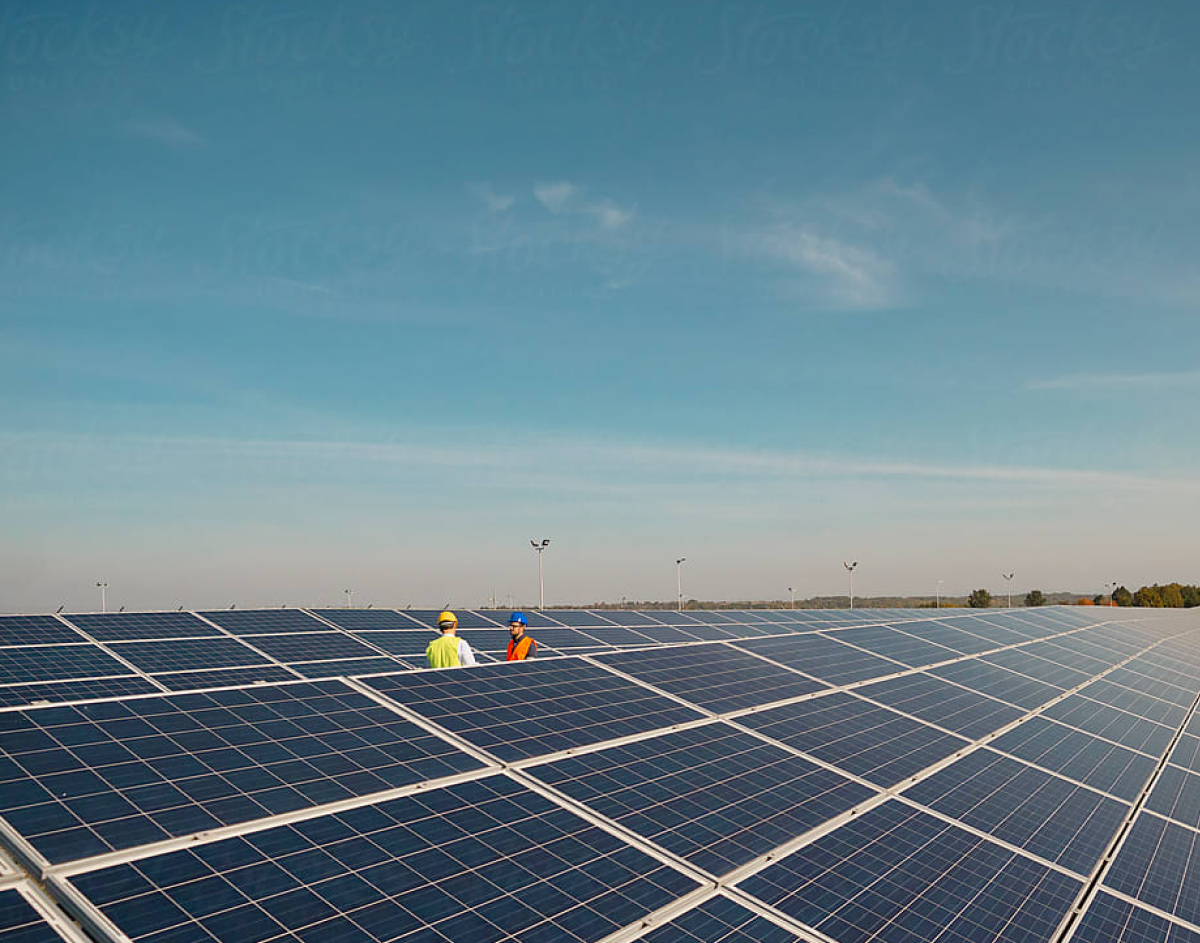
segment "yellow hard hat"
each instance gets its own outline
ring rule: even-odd
[[[458,621],[454,612],[448,610],[440,613],[438,617],[438,627],[457,626]]]

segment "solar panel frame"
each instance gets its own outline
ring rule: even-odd
[[[731,643],[742,649],[799,671],[833,686],[863,681],[908,670],[907,666],[839,642],[823,634],[800,634],[780,637],[737,641]]]
[[[212,610],[200,611],[196,614],[217,625],[226,632],[234,636],[299,632],[329,631],[329,626],[304,609],[282,609]]]
[[[83,633],[52,615],[9,615],[0,617],[0,647],[32,645],[47,645],[84,642],[88,639]]]
[[[221,636],[222,632],[191,612],[179,611],[163,612],[142,612],[73,614],[63,617],[89,637],[101,642],[150,640],[157,639]]]
[[[1015,706],[926,673],[922,672],[879,682],[855,689],[856,696],[872,700],[972,740],[993,732],[1021,718],[1025,712]]]
[[[407,612],[390,609],[372,609],[325,608],[311,610],[320,618],[346,631],[389,630],[398,630],[430,627],[423,624]],[[432,630],[436,631],[436,624]]]
[[[150,679],[136,674],[75,681],[58,681],[29,684],[0,685],[0,709],[9,709],[31,705],[40,702],[65,702],[161,693],[162,688]]]
[[[192,638],[108,643],[108,649],[141,671],[148,674],[194,670],[260,666],[272,664],[272,660],[243,643],[240,639],[229,637]]]
[[[1200,933],[1150,911],[1102,891],[1089,905],[1083,915],[1073,939],[1079,943],[1200,943]]]
[[[137,674],[137,670],[122,662],[102,647],[93,643],[83,642],[78,644],[12,647],[0,649],[0,684],[18,684],[28,682],[45,682],[114,677]]]

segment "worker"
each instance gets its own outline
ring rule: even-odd
[[[535,640],[525,634],[529,621],[523,612],[516,611],[511,614],[509,621],[510,639],[507,650],[507,661],[525,660],[536,657],[537,651],[537,644]]]
[[[458,621],[456,615],[451,611],[442,611],[438,617],[438,627],[441,635],[429,643],[426,652],[427,660],[430,668],[467,667],[476,666],[476,660],[468,643],[456,636]]]

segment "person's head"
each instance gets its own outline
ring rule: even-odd
[[[456,615],[451,611],[442,611],[438,617],[438,627],[443,634],[451,634],[455,632],[458,625],[458,621]]]
[[[516,639],[524,632],[528,625],[528,620],[524,613],[519,611],[516,611],[511,614],[509,621],[510,634],[512,638]]]

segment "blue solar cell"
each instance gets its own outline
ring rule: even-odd
[[[1002,647],[1029,641],[1030,636],[1023,632],[1017,631],[999,622],[996,617],[969,616],[956,618],[953,623],[954,627],[962,631],[968,632],[985,640],[991,648]]]
[[[732,727],[719,724],[680,731],[530,768],[531,774],[712,874],[721,876],[875,795],[874,791]]]
[[[503,776],[475,781],[76,876],[70,881],[135,943],[176,938],[164,935],[199,924],[198,934],[227,943],[264,940],[343,941],[418,940],[457,943],[492,943],[517,938],[527,941],[594,941],[638,920],[698,886],[695,882]]]
[[[724,896],[716,896],[662,925],[641,938],[646,943],[756,943],[797,943],[801,938]]]
[[[639,633],[657,643],[667,643],[690,642],[696,641],[695,636],[688,634],[687,630],[678,627],[668,626],[643,626],[638,629]]]
[[[739,887],[841,943],[899,943],[935,939],[940,943],[988,943],[1050,940],[1082,887],[1083,883],[896,801],[890,801],[739,883]]]
[[[472,669],[411,673],[367,680],[372,687],[508,762],[700,719],[703,715],[598,667],[571,658],[476,667]]]
[[[380,652],[351,636],[338,631],[289,635],[266,635],[247,638],[249,642],[269,656],[281,662],[295,662],[379,656]]]
[[[847,643],[911,667],[920,667],[960,657],[959,653],[943,646],[908,635],[898,629],[886,626],[865,626],[835,631],[831,636],[841,642]]]
[[[275,609],[271,610],[232,610],[204,611],[199,614],[234,635],[261,634],[277,634],[287,632],[299,632],[328,631],[328,626],[308,613],[298,609]]]
[[[1200,827],[1200,775],[1191,772],[1169,764],[1163,770],[1146,800],[1146,808],[1193,828]]]
[[[610,650],[608,646],[601,643],[579,630],[564,628],[538,628],[530,630],[529,634],[537,641],[540,647],[547,647],[556,651],[568,652],[577,651],[605,651]]]
[[[616,624],[604,615],[586,610],[542,610],[542,614],[557,621],[563,625],[570,627],[605,626],[611,626]]]
[[[15,887],[0,890],[0,943],[63,943],[63,939],[50,923],[46,921]]]
[[[154,693],[160,693],[160,689],[147,679],[133,675],[92,680],[54,682],[0,686],[0,707],[22,706],[41,701],[59,702]]]
[[[212,687],[290,681],[295,680],[297,676],[283,668],[272,665],[264,665],[255,667],[181,672],[154,675],[154,679],[172,691],[186,691]]]
[[[1040,716],[1029,718],[991,743],[991,747],[1129,801],[1137,797],[1155,766],[1152,758]]]
[[[636,627],[653,625],[661,627],[662,623],[645,612],[633,610],[615,609],[605,609],[598,612],[603,618],[618,625]]]
[[[949,649],[960,654],[976,654],[995,648],[995,644],[944,622],[929,620],[900,623],[896,628],[910,635]]]
[[[1200,923],[1200,896],[1194,892],[1200,883],[1200,832],[1143,812],[1138,815],[1103,881],[1105,886],[1192,923]]]
[[[652,613],[655,618],[667,625],[688,627],[702,624],[690,614],[672,609],[666,610],[653,610]]]
[[[879,785],[890,787],[970,744],[965,740],[845,693],[825,696],[748,715],[739,719],[741,724]]]
[[[296,662],[288,664],[290,668],[307,678],[314,679],[372,674],[391,673],[412,666],[397,658],[382,656],[371,657],[327,660],[314,662]],[[423,657],[419,666],[424,667]]]
[[[15,647],[0,649],[0,683],[16,683],[127,675],[134,674],[133,669],[117,660],[94,644],[84,644]]]
[[[1085,686],[1078,693],[1083,696],[1160,724],[1175,728],[1182,723],[1188,712],[1184,707],[1113,683],[1106,677]]]
[[[1128,805],[990,750],[981,748],[905,790],[902,795],[986,833],[1081,874],[1088,875],[1104,853],[1129,811]]]
[[[8,616],[0,617],[0,646],[25,645],[45,645],[86,641],[79,632],[50,615],[32,615],[30,616]]]
[[[1080,729],[1130,748],[1157,757],[1163,754],[1175,732],[1170,728],[1142,718],[1138,716],[1076,694],[1068,697],[1046,709],[1043,716]]]
[[[418,620],[405,613],[388,609],[341,609],[320,609],[312,611],[322,618],[347,630],[358,630],[417,629],[423,626],[429,627],[427,623],[418,624]],[[466,619],[471,615],[465,611],[458,614],[461,621]],[[436,612],[433,619],[436,626]],[[492,625],[491,621],[484,624]]]
[[[734,614],[712,610],[693,610],[688,613],[700,623],[716,625],[729,625],[742,621],[734,616]]]
[[[455,614],[458,620],[459,629],[476,628],[490,628],[494,629],[506,625],[509,612],[491,611],[486,614],[463,609],[454,609]],[[403,610],[403,615],[411,618],[419,625],[437,631],[438,618],[442,610],[417,610]]]
[[[112,652],[147,673],[242,667],[269,664],[269,660],[237,639],[231,638],[190,638],[156,641],[108,643]]]
[[[737,647],[770,659],[836,686],[891,674],[905,670],[904,665],[864,652],[824,636],[812,634],[802,634],[777,637],[734,642]]]
[[[1021,675],[1007,669],[978,660],[968,660],[931,669],[930,673],[970,689],[1028,710],[1042,705],[1063,693],[1060,689]]]
[[[638,630],[625,627],[587,627],[578,630],[583,634],[606,646],[617,647],[642,647],[651,646],[656,643],[647,636],[642,634]]]
[[[808,694],[824,689],[825,685],[726,645],[714,643],[597,656],[600,661],[715,713],[723,713]]]
[[[0,750],[6,758],[0,765],[0,813],[51,862],[64,861],[396,787],[425,779],[478,768],[482,764],[367,698],[337,683],[299,684],[261,687],[28,710],[0,715]]]
[[[738,633],[739,626],[729,625],[724,626],[708,625],[697,622],[696,624],[680,626],[681,630],[689,634],[694,640],[707,641],[718,641],[731,640],[741,637]]]
[[[148,612],[144,613],[119,613],[70,615],[64,617],[98,641],[145,640],[164,638],[181,638],[211,636],[221,636],[220,631],[189,612]]]
[[[1171,753],[1170,762],[1175,765],[1193,772],[1200,772],[1200,738],[1186,733],[1179,738]],[[1194,720],[1188,724],[1190,730]]]
[[[436,638],[438,633],[425,629],[414,627],[410,629],[396,630],[380,630],[364,631],[353,633],[355,638],[375,648],[391,654],[418,660],[423,664],[427,647]]]
[[[1063,690],[1075,687],[1089,680],[1092,675],[1044,658],[1034,652],[1036,645],[1023,648],[1008,650],[984,656],[981,661],[1002,667],[1056,688]]]
[[[1200,934],[1172,921],[1102,891],[1091,903],[1082,917],[1074,939],[1086,943],[1200,943]]]
[[[866,697],[971,739],[976,739],[994,731],[1024,716],[1022,711],[1010,705],[923,673],[919,673],[872,684],[856,690],[856,696]]]

